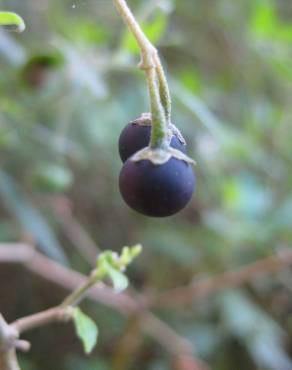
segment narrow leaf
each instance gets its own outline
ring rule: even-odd
[[[0,198],[6,207],[17,219],[24,228],[33,235],[37,242],[40,249],[50,257],[64,264],[68,264],[67,259],[53,231],[39,210],[34,207],[23,192],[22,190],[12,177],[5,172],[0,170]]]
[[[88,316],[82,312],[80,308],[75,308],[74,312],[73,317],[76,333],[83,345],[85,353],[87,354],[91,353],[97,342],[98,333],[98,329],[96,325],[92,319]]]
[[[4,11],[0,12],[0,26],[4,27],[11,31],[19,32],[23,32],[25,29],[25,24],[23,20],[20,16],[15,13],[11,12],[2,12]]]

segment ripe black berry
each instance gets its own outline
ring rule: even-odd
[[[148,146],[150,141],[151,133],[151,125],[140,124],[135,121],[128,124],[123,130],[120,136],[119,141],[119,153],[122,161],[124,162],[134,154],[140,150]],[[171,139],[170,146],[186,154],[186,145],[174,134]]]
[[[126,161],[121,171],[119,180],[120,192],[126,203],[133,209],[142,214],[154,217],[164,217],[172,215],[184,208],[191,199],[195,185],[195,175],[191,164],[177,158],[171,157],[166,163],[159,165],[155,165],[149,160],[143,160],[135,162],[130,159]]]

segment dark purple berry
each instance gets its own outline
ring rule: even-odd
[[[170,216],[178,212],[185,207],[192,197],[195,185],[195,175],[191,164],[184,161],[172,157],[169,161],[161,165],[155,165],[149,160],[143,160],[136,162],[128,159],[121,170],[119,181],[120,191],[123,198],[128,205],[136,211],[145,215],[155,217],[163,217]]]
[[[142,125],[137,123],[134,121],[128,124],[123,130],[120,136],[119,141],[119,153],[122,161],[124,162],[134,154],[138,151],[148,146],[150,141],[151,133],[151,125]],[[186,153],[186,146],[176,135],[172,135],[170,146],[175,149],[179,150],[184,153]]]

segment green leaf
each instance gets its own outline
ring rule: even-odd
[[[19,32],[23,32],[25,29],[25,24],[23,20],[20,16],[15,13],[11,12],[0,12],[0,26],[4,27],[12,31]]]
[[[128,280],[127,276],[121,272],[110,265],[106,263],[106,267],[109,275],[112,281],[114,288],[114,289],[116,292],[120,292],[126,289],[127,288],[129,283]]]
[[[91,353],[97,342],[98,333],[98,329],[96,325],[92,319],[88,316],[82,312],[80,308],[75,308],[74,310],[73,317],[76,333],[79,338],[83,344],[84,350],[86,354],[87,354]]]

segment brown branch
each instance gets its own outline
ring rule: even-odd
[[[173,370],[207,370],[206,366],[196,359],[191,356],[190,356],[183,354],[179,354],[175,360],[173,366]]]
[[[187,355],[194,357],[192,349],[192,344],[186,339],[182,337],[165,323],[146,310],[141,298],[138,296],[132,296],[126,293],[115,294],[113,291],[102,284],[98,284],[88,292],[88,298],[103,304],[126,316],[134,314],[139,315],[144,332],[151,337],[170,353],[176,356],[179,350]],[[0,244],[0,263],[18,263],[22,264],[29,270],[45,279],[71,291],[75,289],[86,281],[86,277],[79,273],[62,266],[39,253],[30,246],[25,244]],[[21,332],[33,326],[39,326],[40,322],[45,324],[49,321],[43,321],[42,312],[16,321],[14,324]],[[32,325],[31,320],[38,323],[38,325]],[[26,320],[30,321],[27,327]],[[53,311],[52,316],[56,315]]]
[[[145,307],[155,306],[177,307],[191,302],[195,299],[201,299],[220,290],[235,287],[254,280],[282,270],[292,265],[292,251],[288,250],[279,254],[268,257],[236,270],[220,274],[220,275],[199,281],[191,285],[174,289],[158,295],[152,298],[150,302],[143,300],[138,296],[131,295],[124,293],[117,295],[101,283],[89,291],[88,296],[92,299],[114,309],[123,314],[139,314],[143,316],[143,330],[157,341],[171,353],[177,353],[177,348],[181,348],[185,354],[191,351],[191,345],[186,339],[181,337],[167,325],[154,316],[149,312],[145,310]],[[7,245],[1,244],[0,249],[0,262],[17,263],[22,263],[29,269],[40,276],[69,290],[73,290],[84,282],[86,278],[82,275],[60,265],[35,251],[29,246],[20,244],[12,245]]]
[[[99,282],[103,281],[108,276],[108,271],[104,265],[104,258],[111,256],[111,251],[109,255],[101,255],[96,266],[92,271],[90,275],[83,280],[85,280],[81,285],[77,286],[75,290],[67,296],[59,306],[19,319],[10,325],[5,322],[4,318],[0,314],[0,370],[18,370],[19,368],[16,355],[16,349],[25,349],[29,348],[29,344],[27,347],[27,342],[18,340],[21,333],[28,330],[48,324],[55,321],[66,320],[70,320],[74,311],[72,308],[79,303],[82,299],[86,297],[86,293]],[[140,250],[139,245],[131,249],[123,250],[120,256],[116,255],[116,259],[111,261],[113,266],[121,270],[125,269],[139,253]],[[22,253],[21,258],[29,257],[29,253],[26,254]],[[11,258],[7,252],[6,257]]]
[[[74,290],[79,286],[83,285],[87,279],[87,277],[77,272],[63,266],[42,255],[30,246],[25,244],[0,244],[0,263],[18,263],[22,264],[29,270],[45,279],[62,287],[70,291]],[[133,312],[140,308],[140,303],[125,293],[116,294],[110,289],[103,284],[99,283],[87,293],[93,300],[97,301],[122,313]]]
[[[60,307],[54,307],[47,310],[19,319],[9,325],[16,329],[19,334],[25,331],[29,330],[45,325],[49,324],[56,321],[67,321],[69,315],[66,308]]]
[[[177,354],[178,349],[187,354],[191,351],[191,346],[189,342],[174,331],[166,324],[145,310],[145,305],[154,307],[158,306],[175,307],[192,302],[195,299],[201,299],[220,290],[235,287],[265,276],[278,272],[292,265],[292,251],[288,250],[279,254],[268,257],[236,270],[220,274],[220,275],[199,281],[191,285],[174,289],[158,295],[152,298],[150,302],[144,301],[138,296],[131,295],[124,293],[117,295],[101,283],[88,292],[88,297],[105,305],[114,309],[123,314],[140,314],[142,318],[142,326],[144,331],[158,342],[172,354]],[[73,290],[84,282],[86,278],[82,275],[58,264],[54,262],[35,251],[30,246],[21,244],[9,245],[0,244],[0,262],[15,263],[22,263],[30,270],[40,276],[69,290]]]
[[[181,353],[192,355],[193,350],[192,349],[192,343],[185,338],[180,336],[170,327],[150,312],[148,312],[143,315],[142,325],[145,333],[154,338],[164,347],[166,348],[175,356]]]
[[[17,359],[15,351],[16,343],[18,339],[18,334],[16,330],[8,325],[0,313],[0,370],[20,370]]]
[[[12,349],[8,351],[0,351],[0,370],[20,370],[17,359],[15,349]]]
[[[72,244],[79,252],[86,261],[90,264],[95,261],[100,250],[96,244],[87,232],[73,215],[72,208],[70,201],[66,197],[60,196],[49,200],[51,205],[54,213],[63,232]]]
[[[233,288],[255,280],[262,277],[279,272],[286,268],[292,266],[292,250],[285,250],[278,254],[267,257],[263,259],[242,267],[235,270],[222,273],[216,276],[200,280],[190,285],[173,289],[160,294],[151,298],[152,303],[149,306],[160,306],[175,307],[190,303],[194,300],[198,299],[202,299],[207,296],[223,289]]]

